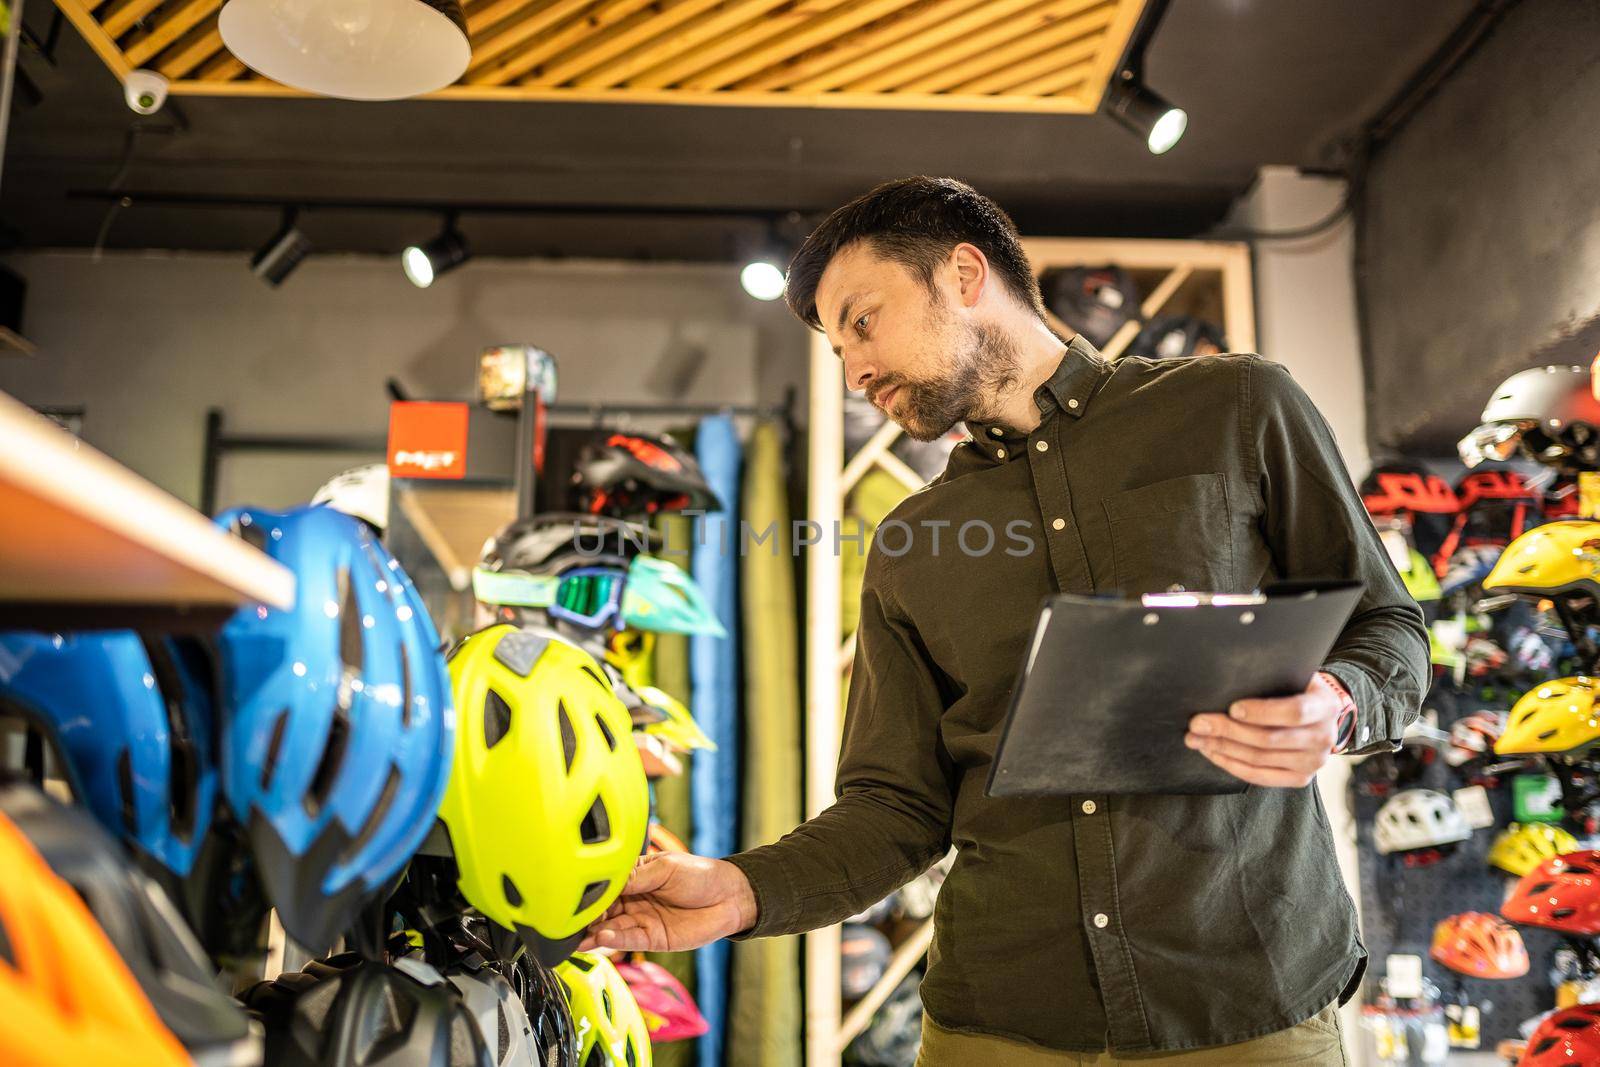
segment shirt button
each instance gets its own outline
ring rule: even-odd
[[[1091,800],[1085,800],[1082,805],[1082,811],[1086,814],[1093,815],[1097,810],[1097,806],[1095,802]]]
[[[1006,453],[1004,448],[996,448],[996,454],[997,458],[1005,458]]]
[[[1061,518],[1057,518],[1051,521],[1052,528],[1059,531],[1065,528],[1065,520]]]
[[[1001,427],[996,426],[991,428],[990,432],[992,436],[999,437],[1003,435],[1003,431]]]
[[[1079,402],[1076,398],[1067,400],[1067,406],[1072,409],[1077,409],[1079,406]]]
[[[1040,452],[1044,452],[1048,450],[1048,446],[1047,442],[1043,440],[1040,440],[1036,442],[1035,448]]]
[[[1093,918],[1094,925],[1099,929],[1103,929],[1107,927],[1109,923],[1109,919],[1107,915],[1103,913],[1097,913]]]

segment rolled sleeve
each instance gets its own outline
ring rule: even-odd
[[[892,559],[874,549],[870,552],[863,586],[857,644],[845,717],[834,804],[776,842],[727,857],[746,874],[756,897],[758,916],[755,925],[734,939],[799,933],[831,925],[858,913],[926,870],[949,850],[954,791],[952,763],[939,738],[939,721],[945,706],[936,671],[909,620],[898,610],[892,590]]]
[[[1393,749],[1419,712],[1430,672],[1427,635],[1423,615],[1393,566],[1349,476],[1329,425],[1283,366],[1256,357],[1251,360],[1251,407],[1265,537],[1282,576],[1298,580],[1361,580],[1366,589],[1322,668],[1343,683],[1357,707],[1354,734],[1346,752],[1352,754]]]

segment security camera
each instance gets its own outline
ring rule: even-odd
[[[124,85],[125,100],[129,108],[139,115],[151,115],[160,110],[167,99],[170,84],[166,77],[155,71],[147,69],[139,69],[130,72],[126,77]]]

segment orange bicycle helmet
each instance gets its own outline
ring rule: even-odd
[[[1493,979],[1512,979],[1526,975],[1531,964],[1521,934],[1506,921],[1496,916],[1478,912],[1468,912],[1447,917],[1436,925],[1430,951],[1431,958],[1454,971],[1471,977]]]
[[[1503,917],[1518,924],[1542,927],[1565,934],[1583,937],[1600,936],[1600,851],[1583,850],[1548,859],[1519,881],[1509,898],[1501,905],[1500,912]]]
[[[190,1062],[178,1040],[164,1027],[134,979],[76,894],[52,872],[15,824],[0,813],[0,908],[0,1018],[11,1021],[0,1029],[0,1061],[12,1067],[43,1067],[65,1063],[113,1067],[180,1067]]]

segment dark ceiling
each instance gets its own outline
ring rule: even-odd
[[[135,205],[110,216],[107,202],[68,196],[72,191],[121,190],[259,198],[689,207],[804,214],[788,227],[803,234],[808,220],[886,178],[915,173],[949,174],[968,180],[1009,208],[1026,234],[1190,236],[1212,226],[1263,164],[1322,166],[1336,160],[1335,148],[1390,97],[1473,7],[1471,0],[1174,0],[1146,56],[1147,81],[1191,113],[1189,134],[1170,154],[1157,158],[1104,117],[575,104],[408,102],[374,104],[300,99],[182,98],[160,115],[134,122],[118,84],[69,25],[60,27],[53,59],[25,50],[22,66],[43,97],[12,117],[0,216],[23,247],[91,247],[102,230],[110,248],[250,249],[260,244],[277,225],[274,208]],[[732,260],[765,226],[752,218],[468,214],[460,223],[477,253]],[[388,252],[429,233],[437,223],[413,213],[326,211],[307,212],[301,225],[320,250]],[[41,0],[29,6],[25,22],[39,39],[48,39],[56,10]]]

